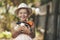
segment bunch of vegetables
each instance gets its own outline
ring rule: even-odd
[[[0,38],[11,38],[12,36],[11,32],[5,31],[0,33]]]

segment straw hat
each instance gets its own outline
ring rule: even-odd
[[[20,9],[27,9],[28,10],[28,14],[31,15],[32,13],[32,9],[28,7],[28,5],[24,3],[21,3],[17,8],[15,11],[16,15]]]

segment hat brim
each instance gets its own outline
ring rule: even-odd
[[[15,11],[16,15],[20,9],[27,9],[29,12],[29,17],[32,13],[32,9],[31,8],[27,8],[23,7],[21,8],[17,8]]]

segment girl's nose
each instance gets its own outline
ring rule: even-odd
[[[20,14],[23,16],[24,16],[24,13]]]
[[[24,15],[24,13],[21,14]]]

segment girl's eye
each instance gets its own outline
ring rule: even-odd
[[[18,13],[21,14],[22,14],[22,12]]]
[[[19,14],[29,14],[26,12],[19,12]]]
[[[23,14],[28,14],[26,12]]]

